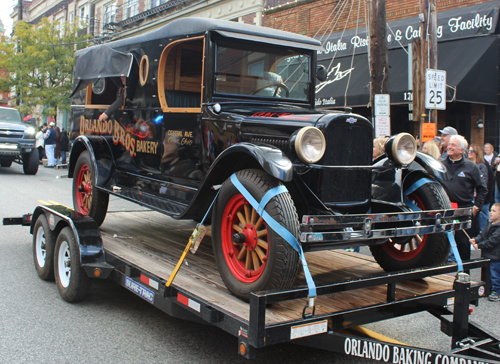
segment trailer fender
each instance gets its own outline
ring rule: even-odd
[[[68,177],[71,178],[73,177],[76,164],[81,153],[85,151],[89,151],[92,167],[95,172],[96,186],[103,186],[111,179],[114,168],[114,162],[111,150],[108,143],[104,137],[98,136],[80,136],[75,139],[70,155],[68,170]]]
[[[104,247],[98,226],[92,218],[80,214],[71,209],[61,205],[54,205],[50,206],[37,206],[33,213],[30,231],[32,235],[36,221],[41,214],[45,214],[49,227],[54,233],[56,237],[64,227],[69,226],[72,230],[79,247],[80,262],[89,277],[103,278],[107,278],[113,270],[112,266],[106,263]]]

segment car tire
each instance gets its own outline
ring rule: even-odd
[[[56,237],[54,233],[49,227],[46,215],[42,214],[36,220],[33,231],[33,253],[34,263],[38,276],[43,280],[50,281],[54,281],[54,266],[53,262],[54,258],[54,252]]]
[[[33,149],[31,152],[26,154],[22,156],[24,174],[29,175],[36,175],[38,171],[39,166],[38,151],[37,149]]]
[[[11,161],[2,161],[1,163],[0,161],[0,166],[3,167],[8,168],[9,166],[10,168],[13,162]]]
[[[109,194],[97,190],[94,180],[95,172],[93,169],[90,159],[90,155],[88,151],[86,151],[80,154],[75,167],[73,181],[73,203],[75,211],[88,216],[92,217],[99,227],[101,226],[106,216],[109,200]]]
[[[251,292],[272,289],[284,289],[293,285],[299,266],[299,255],[286,241],[269,227],[259,216],[233,184],[229,178],[222,187],[213,209],[213,248],[216,262],[221,276],[229,291],[234,295],[244,300],[248,301]],[[298,237],[299,227],[298,218],[294,203],[289,193],[281,193],[271,199],[265,209],[269,215],[294,235]],[[259,170],[246,170],[235,173],[242,184],[259,202],[267,191],[281,184],[264,172]],[[244,242],[234,243],[232,238],[235,233],[245,234]]]
[[[450,246],[445,233],[438,233],[405,238],[397,238],[392,241],[388,241],[381,245],[370,246],[371,253],[380,266],[387,272],[401,270],[440,265],[445,263],[450,251]],[[441,186],[433,183],[429,183],[423,185],[411,194],[407,196],[408,200],[422,210],[434,210],[451,209],[451,204],[447,195]]]
[[[80,301],[86,297],[90,289],[91,281],[80,264],[79,248],[71,228],[67,227],[62,229],[57,238],[55,249],[55,255],[54,268],[56,283],[60,296],[66,301],[72,303]]]

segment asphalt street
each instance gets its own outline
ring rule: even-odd
[[[0,226],[0,363],[230,363],[244,363],[249,362],[237,354],[237,339],[215,327],[193,323],[170,317],[147,302],[111,281],[94,280],[88,299],[76,304],[68,304],[60,298],[54,282],[45,282],[38,278],[33,264],[32,249],[32,238],[27,227],[15,226]],[[0,168],[0,218],[20,216],[33,211],[36,206],[43,203],[57,203],[72,207],[71,179],[66,178],[66,170],[41,168],[36,176],[27,176],[22,173],[22,166],[15,164],[9,168]],[[437,350],[449,350],[451,339],[440,332],[439,321],[426,312],[366,325],[370,329],[410,345]],[[371,363],[375,361],[289,344],[281,344],[258,350],[256,363]],[[500,302],[492,302],[482,299],[479,305],[470,318],[500,336]],[[140,210],[139,206],[111,197],[110,211]]]

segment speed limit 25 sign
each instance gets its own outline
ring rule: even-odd
[[[446,110],[446,71],[442,70],[427,69],[426,72],[425,106],[426,109]]]

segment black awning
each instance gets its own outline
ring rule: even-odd
[[[458,101],[485,104],[497,104],[498,96],[498,38],[494,36],[486,36],[438,43],[438,69],[447,71],[447,81],[448,89],[447,102]],[[329,79],[316,87],[316,103],[317,107],[367,106],[369,102],[370,89],[369,84],[370,80],[367,54],[360,54],[353,57],[341,57],[334,60],[324,60],[319,62],[329,69]],[[408,56],[404,49],[389,50],[389,80],[391,100],[392,104],[410,103],[408,77]],[[353,65],[351,70],[351,60]]]

